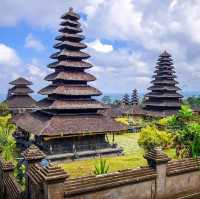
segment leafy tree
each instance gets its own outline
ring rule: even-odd
[[[109,166],[106,161],[106,160],[100,158],[99,162],[98,162],[95,166],[94,174],[97,175],[107,174],[109,170]]]
[[[16,128],[16,126],[10,122],[11,118],[11,115],[6,115],[8,116],[0,116],[0,153],[5,160],[8,161],[13,160],[13,155],[15,147],[15,139],[13,137],[13,133],[15,132]]]
[[[195,106],[199,107],[200,105],[200,96],[191,96],[193,97],[188,97],[186,101],[186,104],[187,102],[190,106],[195,107]]]
[[[165,148],[166,147],[172,143],[172,137],[171,133],[169,133],[165,131],[158,130],[155,125],[148,125],[148,126],[142,129],[140,133],[140,136],[138,142],[139,145],[144,148],[145,151],[149,151],[155,147],[158,146]]]
[[[7,104],[5,103],[0,103],[0,116],[5,116],[9,114],[10,112]]]

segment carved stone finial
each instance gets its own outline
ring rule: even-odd
[[[34,145],[32,145],[22,153],[22,156],[28,161],[38,161],[43,159],[44,157],[45,159],[45,154],[36,146]]]
[[[159,164],[163,164],[164,162],[164,164],[171,160],[162,150],[160,147],[156,147],[150,151],[146,154],[144,156],[145,160],[146,158],[150,166],[154,167]]]
[[[51,163],[49,163],[49,165],[41,170],[41,175],[43,179],[44,179],[47,184],[62,182],[64,182],[69,176],[61,167],[55,164]]]
[[[12,162],[5,161],[1,159],[0,160],[0,168],[5,172],[10,172],[14,171],[15,167]]]

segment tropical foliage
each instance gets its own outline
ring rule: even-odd
[[[106,161],[106,160],[100,158],[100,159],[96,165],[95,163],[95,167],[94,174],[97,175],[107,174],[109,170],[109,166]]]
[[[13,137],[13,133],[15,132],[16,128],[16,126],[15,125],[11,123],[11,115],[9,114],[5,116],[0,116],[0,153],[3,158],[7,161],[9,160],[13,160],[13,156],[15,148],[15,141]]]
[[[8,115],[10,111],[9,112],[8,105],[5,103],[0,103],[0,116],[4,116]]]
[[[200,154],[200,128],[199,115],[198,117],[194,115],[189,105],[182,105],[181,110],[175,115],[161,119],[158,123],[160,125],[166,130],[170,132],[173,136],[173,141],[176,148],[176,152],[177,156],[182,158],[185,157],[199,156]]]
[[[144,148],[145,151],[148,151],[152,149],[156,146],[162,146],[160,147],[165,148],[171,144],[172,140],[172,136],[171,134],[167,132],[162,130],[158,130],[158,128],[153,124],[154,125],[149,125],[141,130],[140,135],[138,142],[139,145]]]

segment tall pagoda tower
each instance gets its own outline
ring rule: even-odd
[[[156,67],[155,74],[153,77],[154,78],[151,82],[153,85],[147,89],[151,91],[145,95],[144,109],[149,113],[151,114],[151,113],[156,116],[163,116],[170,115],[176,113],[179,109],[181,105],[181,99],[183,96],[177,92],[182,89],[180,89],[177,85],[178,83],[175,79],[178,77],[175,74],[175,70],[171,56],[168,52],[164,51],[159,57]]]
[[[118,123],[113,119],[105,116],[101,114],[102,110],[106,108],[105,105],[93,98],[101,95],[101,92],[87,83],[97,80],[94,76],[86,72],[86,70],[92,68],[91,64],[85,61],[87,59],[91,57],[82,50],[88,47],[82,42],[85,37],[81,33],[82,31],[80,21],[79,23],[80,16],[74,12],[71,7],[68,12],[62,16],[61,28],[59,29],[60,35],[56,39],[58,42],[53,47],[59,51],[51,56],[55,61],[47,66],[55,71],[47,76],[46,76],[45,80],[51,83],[48,86],[42,89],[39,93],[46,96],[43,100],[39,101],[40,110],[28,115],[26,114],[16,120],[16,124],[22,129],[27,132],[32,132],[35,136],[35,143],[48,153],[52,154],[80,152],[85,150],[87,151],[101,149],[107,149],[103,151],[107,153],[111,150],[113,152],[119,152],[119,149],[113,149],[106,139],[105,134],[108,133],[113,133],[125,130],[127,128]]]
[[[138,105],[139,104],[139,100],[138,93],[137,89],[135,89],[132,91],[131,100],[131,104],[134,105]]]
[[[29,86],[33,83],[21,77],[9,83],[12,86],[8,91],[7,99],[5,101],[8,105],[9,109],[14,113],[21,113],[25,111],[31,111],[35,109],[36,107],[36,101],[29,95],[34,92],[33,91]]]
[[[127,93],[123,96],[122,101],[122,103],[125,105],[129,105],[130,103],[129,95]]]

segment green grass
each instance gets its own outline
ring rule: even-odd
[[[109,165],[109,172],[113,172],[121,170],[130,169],[138,167],[147,165],[147,161],[143,158],[144,152],[144,151],[137,143],[139,137],[139,133],[125,133],[127,134],[123,134],[117,135],[115,137],[115,142],[124,149],[124,155],[120,156],[109,157],[105,157],[106,160]],[[95,158],[97,159],[86,160],[82,160],[66,163],[61,164],[61,165],[70,175],[70,177],[76,177],[83,176],[92,175],[94,170],[94,166],[99,159],[100,158]],[[173,149],[169,149],[165,152],[172,158],[176,157],[175,156],[175,150]],[[109,136],[109,139],[112,140],[112,136]]]

